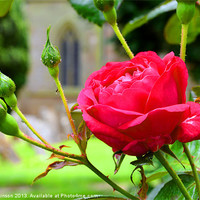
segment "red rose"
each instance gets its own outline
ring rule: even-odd
[[[123,62],[112,62],[108,63],[99,70],[91,74],[85,83],[85,87],[80,93],[78,99],[78,103],[83,113],[83,118],[89,128],[95,136],[113,148],[113,152],[120,151],[130,155],[140,156],[150,151],[156,151],[161,148],[164,144],[171,144],[178,140],[182,142],[187,142],[200,138],[200,105],[192,102],[185,104],[186,100],[185,93],[187,85],[188,73],[185,63],[178,57],[174,56],[174,53],[169,53],[162,60],[155,52],[143,52],[136,55],[132,60]]]

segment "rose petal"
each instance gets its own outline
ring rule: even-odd
[[[176,62],[171,65],[168,70],[166,70],[156,82],[150,94],[149,95],[146,105],[145,112],[149,112],[149,111],[154,109],[168,106],[178,104],[185,103],[185,98],[186,100],[185,94],[187,83],[188,73],[185,64],[180,58],[176,57]]]
[[[148,138],[145,138],[141,140],[133,140],[132,142],[128,144],[122,149],[123,153],[130,155],[139,156],[141,156],[150,151],[152,152],[156,152],[157,151],[165,144],[170,144],[174,143],[174,141],[169,135],[163,136],[163,135],[161,136],[152,137]]]
[[[159,77],[157,76],[152,76],[148,75],[143,78],[143,79],[135,81],[132,85],[131,88],[136,88],[141,90],[141,88],[145,90],[145,91],[149,93],[152,89],[155,83]]]
[[[101,140],[108,145],[112,147],[114,151],[118,151],[122,149],[128,143],[132,141],[133,140],[129,137],[121,133],[115,129],[100,122],[94,118],[87,114],[87,112],[83,111],[83,118],[85,121],[88,127],[97,138]]]
[[[164,62],[166,66],[169,65],[170,65],[170,64],[174,57],[175,57],[174,52],[171,52],[166,55],[165,56],[163,59]]]
[[[115,108],[119,109],[132,111],[139,112],[143,113],[145,108],[145,104],[148,97],[148,93],[142,88],[128,88],[130,89],[126,89],[122,94],[112,94],[105,92],[100,93],[99,96],[99,104],[108,105]]]
[[[156,70],[160,74],[162,74],[163,73],[165,69],[165,65],[163,61],[155,52],[151,51],[146,51],[148,52],[141,52],[136,55],[131,61],[134,63],[141,63],[143,66],[145,62],[148,67],[150,66]]]
[[[118,109],[105,105],[95,105],[91,107],[90,106],[87,110],[87,113],[92,117],[99,121],[100,122],[109,126],[116,128],[127,122],[131,121],[142,115],[143,114],[131,111],[122,110]]]
[[[98,103],[94,95],[94,93],[92,89],[90,88],[84,88],[80,93],[77,100],[78,103],[81,108],[90,106]]]
[[[119,131],[124,133],[130,137],[134,139],[141,139],[159,136],[167,135],[171,134],[174,129],[175,129],[177,125],[182,122],[185,112],[187,112],[189,108],[189,106],[185,104],[177,104],[179,105],[175,105],[167,107],[156,109],[140,117],[136,118],[136,119],[125,124],[119,127]]]
[[[144,145],[144,143],[136,140],[133,141],[128,144],[122,149],[123,153],[130,155],[136,156],[140,156],[143,155],[149,151],[149,148]]]
[[[180,124],[174,132],[174,133],[179,141],[182,142],[189,142],[191,141],[200,139],[200,105],[196,103],[192,102],[191,102],[186,103],[190,106],[190,112],[186,119]]]

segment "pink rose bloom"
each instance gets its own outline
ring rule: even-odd
[[[80,93],[78,97],[78,104],[83,113],[83,118],[89,128],[95,136],[113,148],[113,152],[120,151],[128,155],[140,156],[150,151],[154,152],[158,150],[165,144],[171,144],[178,140],[181,142],[189,142],[200,138],[200,105],[193,102],[186,103],[186,98],[185,93],[187,85],[188,73],[185,63],[178,57],[174,56],[173,52],[169,53],[162,59],[154,52],[141,52],[135,56],[132,60],[123,62],[112,62],[108,63],[99,70],[91,74],[85,83],[85,87]]]

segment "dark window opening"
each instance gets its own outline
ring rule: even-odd
[[[61,82],[63,86],[78,86],[79,84],[79,73],[80,69],[79,64],[79,56],[80,46],[78,41],[74,35],[72,31],[67,31],[64,38],[61,42],[61,54],[62,60],[60,70],[60,76]]]

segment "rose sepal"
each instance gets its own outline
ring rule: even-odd
[[[103,12],[103,14],[107,22],[112,26],[114,26],[117,22],[117,15],[116,10],[114,7],[110,10],[105,12]]]
[[[17,98],[15,94],[14,93],[8,97],[4,97],[4,99],[8,105],[9,106],[12,108],[16,107],[17,105]]]
[[[0,100],[0,120],[2,120],[6,117],[7,111],[7,107],[5,103],[1,98]]]

